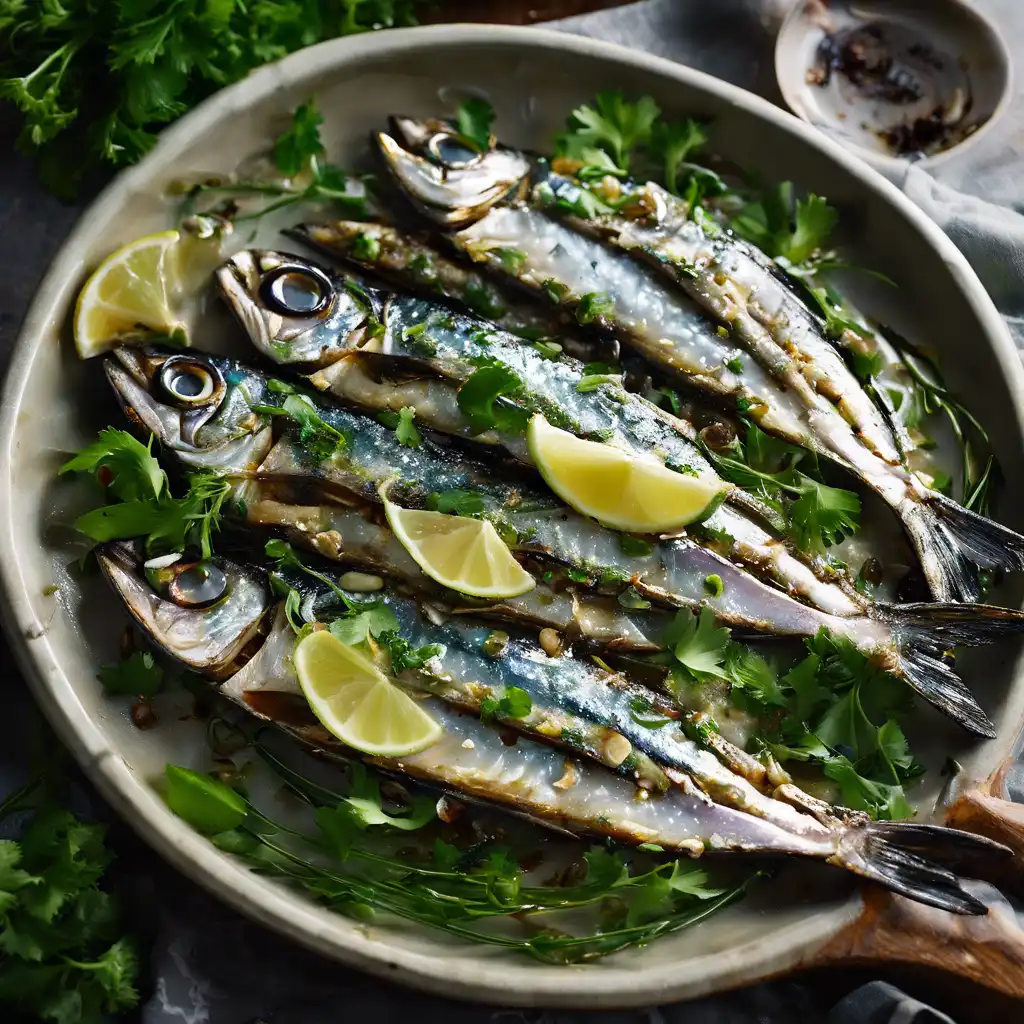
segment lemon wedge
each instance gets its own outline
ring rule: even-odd
[[[183,262],[192,263],[190,246],[183,246],[178,230],[170,230],[137,239],[108,256],[87,281],[78,296],[74,321],[74,338],[78,355],[84,359],[102,354],[141,331],[183,334],[187,328],[173,309],[182,289]]]
[[[540,414],[532,416],[528,429],[528,444],[532,459],[550,488],[571,507],[611,528],[634,533],[659,533],[673,531],[704,518],[716,508],[730,485],[712,473],[696,475],[683,474],[670,469],[654,456],[635,454],[604,443],[585,440],[552,425]]]
[[[533,588],[536,581],[516,560],[489,521],[431,511],[407,509],[385,500],[384,507],[389,524],[400,542],[426,574],[443,585],[464,594],[484,598],[504,598],[518,596]]]
[[[410,695],[390,680],[361,652],[342,643],[329,631],[321,630],[307,635],[294,647],[293,662],[302,691],[315,714],[330,733],[352,748],[366,753],[387,757],[405,756],[426,748],[441,736],[443,729]]]

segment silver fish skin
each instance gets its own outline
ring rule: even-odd
[[[605,326],[656,364],[676,371],[695,387],[742,403],[744,411],[764,428],[844,466],[884,499],[897,513],[917,553],[934,597],[943,601],[976,601],[980,595],[978,569],[1024,570],[1024,536],[968,510],[926,486],[902,464],[899,446],[883,417],[818,328],[814,316],[770,274],[766,257],[728,234],[704,228],[683,216],[678,199],[649,184],[648,219],[558,217],[556,212],[583,194],[577,183],[552,173],[543,161],[534,162],[522,179],[506,189],[504,206],[488,193],[488,203],[473,215],[462,194],[456,220],[442,189],[421,190],[418,179],[438,172],[429,161],[383,132],[377,142],[396,181],[430,219],[450,228],[450,241],[497,272],[511,273],[525,285],[560,294],[562,301]],[[417,121],[393,118],[395,133],[410,146],[423,135]],[[519,252],[514,271],[506,269],[511,248]],[[727,361],[740,358],[740,373],[729,370]]]
[[[736,628],[782,636],[812,636],[822,628],[850,640],[967,729],[991,736],[993,725],[954,671],[941,658],[955,644],[981,644],[1024,629],[1024,613],[984,606],[934,605],[873,605],[859,617],[840,617],[803,605],[685,537],[659,540],[644,554],[626,554],[618,534],[552,501],[548,492],[533,492],[528,485],[496,477],[492,469],[426,440],[415,449],[402,446],[391,432],[375,421],[350,412],[316,396],[306,396],[323,421],[348,440],[328,460],[316,455],[295,429],[287,426],[256,471],[261,477],[289,480],[336,491],[348,501],[370,505],[380,501],[379,489],[397,477],[388,494],[398,503],[418,505],[433,491],[470,490],[479,494],[486,513],[511,526],[510,547],[526,562],[568,567],[589,582],[622,588],[628,584],[645,597],[667,607],[710,608],[721,621]],[[108,375],[116,389],[120,378],[112,372],[126,362],[137,366],[140,357],[132,350],[119,350],[113,359],[108,358]],[[723,584],[720,594],[709,594],[704,580],[717,575]],[[167,414],[129,412],[135,419],[162,422]],[[192,351],[191,360],[207,360],[216,371],[221,359]],[[150,347],[143,358],[151,365],[159,361],[158,351]],[[166,407],[158,395],[145,394],[147,405]],[[118,393],[129,409],[129,397]]]
[[[584,438],[600,437],[637,454],[652,454],[673,466],[704,474],[714,472],[695,442],[696,428],[611,381],[590,386],[583,365],[568,356],[553,358],[514,336],[426,299],[396,295],[384,301],[380,314],[384,331],[367,342],[363,335],[337,334],[335,346],[323,344],[322,368],[309,379],[313,385],[349,403],[368,410],[414,408],[419,421],[434,430],[501,447],[516,460],[533,466],[524,433],[490,430],[478,435],[458,406],[458,388],[482,363],[503,365],[522,382],[520,393],[510,400],[530,412],[542,412],[552,423]],[[864,602],[847,586],[838,585],[836,575],[820,558],[803,559],[748,514],[777,527],[775,510],[741,489],[732,487],[726,495],[726,503],[688,531],[705,544],[787,591],[835,615],[860,615]],[[301,257],[245,250],[231,258],[216,274],[224,296],[244,326],[260,322],[262,285],[258,267],[301,266]],[[379,380],[358,354],[385,367],[395,362],[432,375],[393,382]],[[260,331],[250,336],[257,348],[276,362],[286,362],[286,345]]]
[[[571,834],[596,834],[633,844],[648,842],[695,857],[707,852],[766,852],[805,856],[822,860],[878,882],[921,902],[964,914],[986,913],[985,905],[970,894],[945,864],[991,865],[1010,852],[992,841],[947,829],[904,823],[875,823],[856,813],[833,809],[786,783],[768,795],[669,725],[642,738],[662,759],[691,765],[693,772],[666,768],[666,788],[638,788],[638,780],[608,769],[603,751],[567,751],[531,738],[529,720],[518,725],[526,733],[510,746],[493,726],[466,712],[467,706],[435,695],[424,696],[422,705],[443,728],[442,738],[422,752],[397,759],[362,755],[338,743],[306,714],[306,726],[295,713],[302,705],[291,659],[294,638],[280,609],[264,643],[246,665],[218,688],[220,693],[259,717],[270,720],[307,745],[339,759],[358,758],[386,772],[424,782],[518,813]],[[432,626],[411,603],[398,601],[400,622],[416,639],[445,644],[436,669],[449,691],[462,687],[468,692],[481,676],[482,693],[517,686],[535,693],[557,728],[590,712],[605,716],[612,726],[590,721],[591,735],[621,735],[615,708],[625,691],[569,657],[551,658],[528,646],[514,646],[505,656],[486,662],[475,646],[479,638],[470,627]],[[177,655],[172,628],[149,633],[150,641],[168,654]],[[120,577],[110,581],[128,605],[138,596]],[[245,567],[220,560],[230,589]],[[173,607],[153,619],[167,626],[179,609]],[[149,602],[170,601],[154,591]]]
[[[288,235],[330,256],[383,279],[398,289],[449,300],[482,317],[501,329],[529,340],[550,339],[558,342],[571,354],[586,361],[600,359],[602,345],[574,330],[574,325],[551,306],[529,301],[481,273],[472,265],[453,259],[423,238],[405,233],[394,225],[380,222],[330,221],[297,225],[287,231]]]

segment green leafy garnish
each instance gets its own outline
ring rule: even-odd
[[[662,641],[664,646],[671,651],[677,662],[694,673],[718,674],[721,670],[730,644],[730,632],[727,627],[717,627],[714,613],[707,607],[702,607],[698,615],[686,610],[680,610],[665,631]]]
[[[164,670],[150,652],[138,651],[116,663],[102,666],[98,675],[99,680],[107,692],[144,698],[152,698],[160,691],[164,677]]]
[[[217,846],[242,858],[262,873],[289,881],[328,906],[367,921],[379,910],[425,924],[463,938],[525,952],[548,963],[583,962],[648,941],[698,921],[740,896],[746,883],[727,889],[711,885],[707,871],[686,858],[649,865],[641,855],[595,847],[585,853],[575,882],[549,885],[529,885],[514,850],[491,841],[460,848],[456,834],[424,841],[411,834],[432,820],[436,796],[416,793],[395,814],[385,809],[376,776],[355,764],[347,793],[333,792],[300,776],[256,739],[258,753],[297,796],[308,801],[315,813],[315,832],[307,834],[277,823],[250,804],[242,825],[212,837]],[[505,692],[516,718],[529,713],[527,694]],[[397,856],[388,840],[393,833],[402,838],[404,849]],[[548,915],[572,909],[575,917],[549,922]],[[594,924],[588,927],[579,915],[588,909],[595,912]],[[489,920],[505,924],[499,929],[485,927]]]
[[[394,629],[375,634],[389,653],[392,670],[396,675],[407,670],[421,669],[430,659],[440,656],[443,652],[442,646],[438,644],[427,644],[416,648],[408,641],[400,636]]]
[[[381,251],[381,243],[375,236],[362,232],[354,237],[349,248],[349,254],[355,259],[373,263],[379,258]]]
[[[224,783],[206,774],[169,764],[165,768],[165,799],[171,810],[199,832],[209,835],[232,830],[241,825],[246,815],[246,804],[244,798]]]
[[[523,389],[522,381],[514,372],[502,365],[492,364],[479,367],[462,384],[457,395],[458,406],[468,420],[471,432],[476,435],[492,429],[508,433],[523,433],[526,429],[529,417],[527,412],[507,401],[502,396],[517,396]]]
[[[299,393],[292,393],[287,396],[280,406],[257,404],[252,406],[253,412],[285,418],[299,427],[299,440],[313,457],[321,461],[331,458],[346,447],[347,441],[344,434],[323,419],[313,401],[309,396]]]
[[[643,96],[634,102],[628,101],[621,91],[606,91],[596,94],[592,105],[582,105],[574,109],[568,120],[566,133],[559,138],[559,153],[578,155],[583,148],[602,150],[610,157],[614,167],[629,170],[631,152],[650,141],[652,129],[660,114],[660,108],[650,96]]]
[[[610,295],[605,292],[591,292],[582,295],[575,309],[575,319],[582,325],[589,324],[600,318],[608,315],[614,308],[614,303]]]
[[[491,697],[484,698],[481,702],[480,709],[481,718],[485,720],[502,719],[521,719],[529,716],[532,710],[532,701],[528,692],[521,688],[513,686],[506,688],[502,696],[498,699]]]
[[[105,843],[105,827],[83,822],[51,801],[38,802],[37,794],[45,787],[40,780],[9,796],[0,809],[0,821],[25,811],[33,814],[20,839],[0,839],[0,1002],[19,1020],[23,1017],[67,1024],[102,1024],[110,1015],[128,1011],[139,1002],[135,986],[139,970],[135,942],[122,934],[116,898],[98,886],[113,858]]]
[[[478,492],[466,490],[452,490],[443,492],[435,492],[428,496],[426,504],[429,509],[451,515],[473,517],[481,515],[486,509],[485,496]]]
[[[456,121],[459,133],[465,140],[471,143],[478,152],[484,152],[489,148],[491,140],[491,126],[494,120],[495,113],[490,103],[478,97],[470,97],[459,105],[456,116]]]
[[[122,501],[158,499],[166,486],[166,476],[152,452],[152,435],[147,445],[143,445],[128,432],[109,427],[99,432],[97,440],[83,449],[73,458],[60,467],[59,474],[70,472],[94,472],[113,496]]]
[[[387,410],[378,414],[378,418],[384,425],[393,430],[399,443],[407,447],[414,448],[422,444],[423,438],[421,433],[415,424],[415,407],[404,407],[397,413]]]
[[[678,123],[659,122],[654,125],[651,137],[651,152],[662,160],[662,178],[665,185],[671,192],[679,194],[682,182],[680,174],[684,164],[691,152],[700,148],[707,143],[708,137],[704,126],[698,121],[688,119]]]
[[[724,585],[721,576],[717,574],[711,574],[704,578],[704,589],[712,597],[720,597],[724,592]]]
[[[821,251],[838,220],[837,211],[822,198],[811,193],[804,199],[795,200],[792,182],[783,182],[765,191],[761,200],[747,205],[739,216],[733,219],[731,226],[741,236],[753,242],[769,256],[781,259],[791,266],[799,268]]]

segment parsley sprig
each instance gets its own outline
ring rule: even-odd
[[[764,432],[755,424],[747,422],[745,440],[736,439],[728,451],[715,450],[705,446],[704,450],[722,476],[736,484],[751,490],[777,505],[785,513],[792,539],[802,551],[821,553],[854,533],[859,528],[860,498],[853,492],[825,484],[821,478],[821,470],[813,453],[789,444]]]
[[[63,0],[48,2],[4,3],[0,15],[0,97],[15,106],[23,123],[18,147],[39,157],[39,172],[49,189],[72,199],[84,180],[100,171],[134,163],[154,145],[158,131],[221,87],[241,79],[257,67],[323,39],[395,25],[412,24],[421,0],[247,0],[246,4],[177,2],[160,5],[147,0]]]
[[[840,803],[882,818],[905,818],[913,814],[902,786],[923,772],[912,756],[898,721],[912,706],[907,685],[876,667],[851,641],[822,631],[804,641],[806,655],[783,673],[753,649],[732,640],[729,628],[719,626],[707,606],[698,615],[681,610],[662,638],[669,655],[658,658],[669,663],[673,687],[685,703],[687,691],[720,679],[729,683],[731,703],[757,718],[761,727],[751,740],[752,751],[770,753],[778,762],[812,763],[837,784]]]
[[[173,497],[167,476],[147,446],[142,445],[127,432],[108,427],[100,433],[98,439],[62,466],[59,472],[93,472],[108,495],[119,500],[87,512],[75,521],[74,528],[99,543],[113,540],[144,538],[149,554],[197,549],[205,559],[213,553],[212,536],[219,526],[221,510],[231,490],[228,481],[207,472],[191,474],[185,495]]]
[[[19,839],[0,840],[0,1003],[15,1013],[64,1024],[102,1024],[109,1014],[126,1011],[137,1005],[138,958],[134,941],[123,934],[116,898],[100,885],[113,856],[105,843],[105,827],[81,821],[49,796],[45,780],[39,780],[10,795],[0,806],[0,822],[30,811],[32,818]]]

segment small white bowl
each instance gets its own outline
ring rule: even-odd
[[[1012,76],[1010,55],[996,28],[977,11],[960,0],[797,0],[781,23],[775,49],[776,74],[784,100],[796,114],[886,173],[909,161],[934,166],[973,143],[989,130],[1009,106]],[[859,49],[876,72],[863,73],[864,65],[842,60]],[[837,68],[828,58],[838,55]]]

